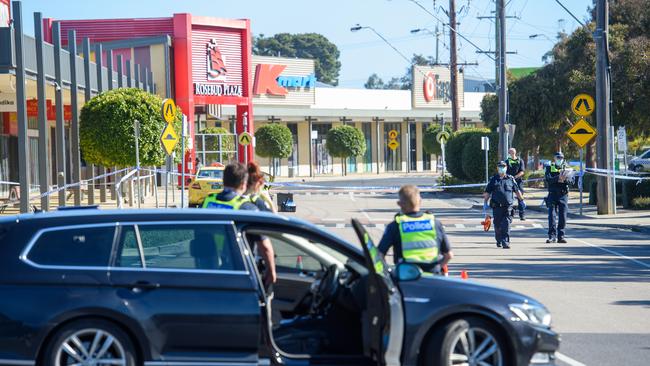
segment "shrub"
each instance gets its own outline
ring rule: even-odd
[[[167,123],[162,119],[161,110],[162,100],[157,96],[136,88],[120,88],[105,92],[93,98],[82,107],[80,118],[80,145],[85,162],[106,166],[132,166],[136,164],[135,147],[134,121],[139,121],[140,128],[139,149],[139,156],[141,165],[160,165],[164,163],[166,155],[161,146],[160,137]],[[180,139],[181,123],[181,110],[177,109],[173,126]],[[176,147],[176,156],[180,159],[181,145],[180,140]]]
[[[290,129],[284,125],[276,123],[270,123],[262,126],[255,132],[256,146],[255,148],[257,155],[270,158],[287,158],[291,155],[293,147],[293,138]]]
[[[425,152],[429,154],[441,155],[441,145],[436,139],[437,134],[443,129],[439,124],[432,124],[424,131],[423,136],[423,147]],[[445,125],[445,130],[451,135],[451,129]]]
[[[338,125],[329,130],[327,134],[326,148],[331,156],[340,158],[344,158],[360,156],[364,154],[366,149],[365,137],[361,131],[354,127],[346,125]]]
[[[496,133],[491,133],[488,131],[469,131],[462,152],[462,166],[466,179],[474,183],[485,181],[485,152],[481,148],[481,137],[488,136],[490,140],[490,148],[488,152],[488,176],[493,176],[496,172],[496,165],[498,161],[497,151],[498,149],[498,137]]]
[[[454,132],[446,146],[446,162],[447,170],[455,177],[462,180],[466,180],[483,181],[485,168],[484,154],[480,148],[480,137],[478,137],[478,142],[475,141],[473,148],[467,148],[468,154],[467,159],[472,159],[473,161],[467,163],[464,154],[465,147],[469,144],[469,140],[471,136],[484,136],[490,135],[490,131],[486,129],[467,128]],[[496,151],[497,147],[493,138],[490,139],[491,147]],[[471,178],[462,165],[471,163],[472,167],[469,166],[467,171],[471,173]],[[475,151],[479,151],[480,156],[475,156]],[[495,156],[491,149],[490,155]],[[491,165],[494,167],[496,163]]]
[[[450,174],[459,179],[466,179],[464,172],[462,168],[462,152],[464,147],[465,141],[468,136],[462,131],[457,131],[452,134],[451,137],[446,146],[446,152],[445,161],[447,170]]]
[[[483,193],[486,186],[480,186],[478,187],[473,187],[451,188],[445,188],[444,191],[454,193],[477,194]],[[471,182],[465,181],[449,175],[447,175],[441,179],[440,184],[443,185],[454,185],[473,184],[477,182]]]
[[[634,209],[643,210],[650,209],[650,197],[637,197],[632,200],[632,208]]]

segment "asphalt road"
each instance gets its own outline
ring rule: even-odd
[[[471,208],[470,204],[462,198],[430,193],[424,196],[424,208],[432,210],[444,224],[452,242],[456,257],[450,266],[451,276],[457,276],[462,269],[468,271],[471,281],[483,282],[517,291],[538,299],[552,311],[554,328],[562,335],[559,364],[576,366],[583,365],[648,365],[650,361],[650,239],[649,235],[620,229],[573,227],[569,224],[567,244],[545,244],[546,232],[546,217],[540,213],[530,212],[528,221],[514,221],[510,250],[496,248],[492,232],[484,233],[480,224],[483,212]],[[340,192],[321,190],[314,192],[296,192],[297,211],[294,215],[318,224],[356,244],[357,240],[349,223],[351,218],[356,217],[369,227],[369,232],[378,241],[386,224],[391,221],[396,210],[396,194],[379,194]],[[385,185],[397,185],[406,183],[405,179],[388,179]],[[382,183],[375,179],[363,183],[374,186]],[[361,181],[345,181],[349,185],[362,185]],[[407,183],[423,184],[418,179]],[[314,184],[328,184],[332,182],[319,182]]]

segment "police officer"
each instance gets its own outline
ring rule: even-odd
[[[546,199],[546,203],[548,208],[548,226],[549,226],[547,243],[567,243],[565,236],[565,230],[567,217],[569,184],[566,180],[566,172],[571,169],[566,165],[563,153],[559,152],[554,155],[554,161],[545,167],[545,179],[548,190],[548,195]]]
[[[223,174],[223,180],[224,190],[218,193],[212,193],[207,196],[203,203],[203,208],[211,208],[231,210],[244,210],[259,211],[258,207],[246,196],[242,194],[247,190],[248,172],[248,168],[244,165],[238,162],[227,165]],[[270,239],[259,235],[250,235],[249,239],[258,249],[260,255],[264,260],[267,270],[264,277],[265,283],[270,291],[272,285],[277,280],[274,251]]]
[[[395,217],[395,221],[391,222],[387,227],[378,246],[379,251],[385,255],[392,246],[393,250],[395,263],[404,262],[417,264],[423,271],[438,274],[446,272],[446,265],[453,257],[450,244],[442,225],[431,213],[420,211],[421,199],[418,188],[412,185],[404,185],[398,192],[399,199],[398,204],[401,210]]]
[[[522,159],[517,156],[517,152],[515,148],[510,148],[508,151],[509,158],[506,160],[507,166],[506,174],[513,176],[519,187],[520,192],[523,193],[523,184],[522,178],[524,174],[524,164]],[[518,211],[520,220],[525,221],[525,207],[518,198]]]
[[[490,179],[485,189],[484,195],[484,209],[487,209],[489,199],[489,205],[492,209],[493,213],[494,224],[496,243],[497,247],[510,248],[510,239],[509,232],[512,219],[511,214],[511,207],[513,204],[515,195],[520,200],[520,204],[525,208],[524,198],[514,177],[507,174],[507,163],[501,160],[497,165],[497,171],[499,172]]]

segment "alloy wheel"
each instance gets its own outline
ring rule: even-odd
[[[503,359],[500,346],[495,336],[485,329],[474,327],[470,327],[458,334],[451,344],[450,355],[450,365],[457,366],[503,366]]]
[[[55,366],[80,366],[127,365],[127,360],[124,348],[117,338],[102,329],[85,329],[77,331],[65,339],[57,348],[55,362]]]

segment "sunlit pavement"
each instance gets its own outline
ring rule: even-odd
[[[433,211],[445,226],[453,245],[456,258],[450,266],[451,276],[458,276],[461,270],[468,271],[470,280],[498,286],[527,294],[543,302],[553,313],[553,326],[562,336],[559,364],[576,365],[647,365],[650,358],[650,238],[649,234],[596,226],[572,226],[570,218],[567,234],[568,244],[546,244],[546,216],[541,212],[530,211],[526,221],[513,220],[511,250],[496,248],[493,231],[485,233],[480,225],[482,210],[470,208],[473,203],[461,197],[430,193],[423,195],[425,208]],[[347,192],[322,191],[296,194],[297,213],[291,215],[311,221],[354,243],[358,242],[349,223],[351,218],[357,218],[369,227],[369,231],[378,242],[386,224],[390,222],[397,210],[395,193]],[[395,183],[390,180],[382,183]],[[358,184],[352,181],[345,184]]]

